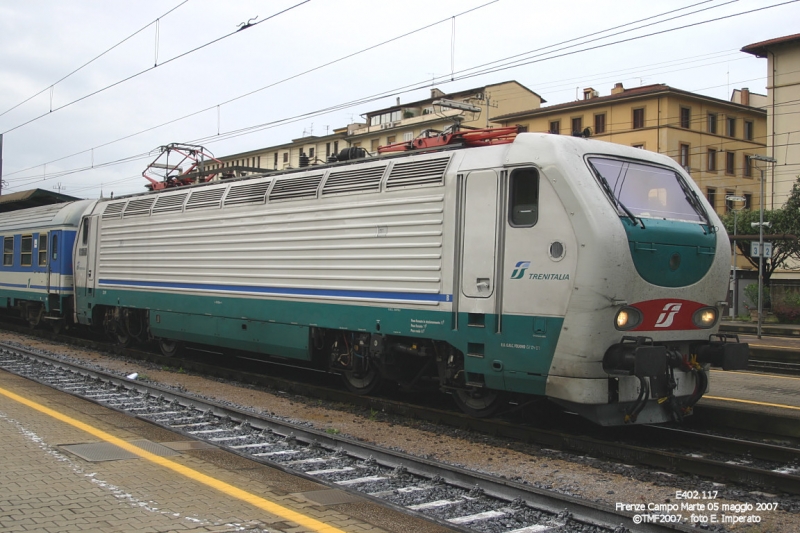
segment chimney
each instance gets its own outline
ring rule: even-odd
[[[623,93],[625,90],[622,83],[618,81],[615,85],[611,90],[611,94],[614,95]]]
[[[432,88],[431,91],[431,98],[439,98],[445,95],[445,93],[437,88]]]
[[[741,104],[749,106],[750,104],[750,95],[749,88],[742,88],[741,91]]]
[[[396,105],[399,106],[400,104],[400,99],[399,95],[396,99]]]

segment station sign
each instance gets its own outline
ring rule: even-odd
[[[763,242],[763,254],[760,248],[760,242],[751,242],[750,257],[759,257],[772,258],[772,242]]]

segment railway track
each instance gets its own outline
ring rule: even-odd
[[[559,418],[554,429],[541,428],[534,423],[523,423],[514,413],[499,419],[476,419],[455,411],[384,398],[359,396],[330,386],[329,382],[316,380],[317,384],[281,378],[185,359],[166,358],[157,354],[112,346],[113,350],[126,356],[216,377],[273,388],[309,397],[363,407],[368,409],[507,438],[569,453],[596,457],[689,476],[701,476],[712,481],[737,483],[749,487],[800,495],[800,449],[789,446],[780,446],[752,439],[743,439],[706,433],[710,420],[736,418],[736,413],[698,406],[697,410],[703,421],[698,431],[662,426],[640,426],[617,428],[601,428],[581,421]],[[795,433],[789,436],[797,437],[797,423],[782,420],[771,423],[768,416],[759,414],[762,426],[783,427]],[[109,349],[106,344],[79,339],[78,344],[98,349]]]
[[[618,532],[628,527],[638,531],[690,531],[686,525],[635,523],[632,517],[591,502],[420,458],[335,436],[294,424],[256,415],[154,386],[118,377],[15,347],[0,344],[0,368],[196,439],[248,458],[359,496],[379,500],[384,504],[405,512],[419,514],[430,520],[464,532],[495,532],[530,533],[544,531]]]

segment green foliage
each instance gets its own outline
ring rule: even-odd
[[[800,292],[793,291],[784,293],[780,299],[776,299],[772,308],[773,312],[781,323],[787,323],[800,324]]]
[[[800,178],[798,178],[786,203],[781,209],[764,210],[764,221],[773,223],[770,229],[765,228],[765,232],[774,235],[789,235],[800,237]],[[773,244],[773,253],[772,258],[763,260],[763,272],[765,284],[768,284],[772,274],[777,268],[786,268],[788,259],[800,260],[800,240],[789,238],[770,239]],[[734,219],[736,222],[736,235],[759,235],[759,230],[758,226],[752,228],[751,223],[758,223],[760,219],[760,212],[757,205],[752,209],[739,211],[735,216],[733,212],[728,213],[722,217],[722,221],[729,235],[734,235]],[[759,258],[750,257],[750,240],[737,240],[737,247],[741,254],[757,269]]]
[[[332,428],[328,428],[327,430],[326,428],[326,433],[329,434],[336,435],[340,433],[341,431],[338,429]]]
[[[748,310],[752,309],[757,311],[758,305],[758,285],[756,282],[745,287],[743,291],[745,298],[745,306]],[[770,308],[770,292],[768,287],[763,287],[763,292],[762,296],[763,300],[763,308]]]

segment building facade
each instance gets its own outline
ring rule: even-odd
[[[769,209],[779,208],[785,203],[800,172],[800,92],[800,33],[748,45],[742,48],[743,52],[767,59],[767,118],[766,155],[775,159],[777,163],[766,167],[767,183],[767,205]]]
[[[582,100],[495,117],[495,124],[506,126],[520,125],[530,131],[580,135],[666,154],[683,166],[706,194],[709,201],[718,213],[723,214],[729,210],[757,206],[759,201],[759,180],[750,156],[766,153],[766,111],[753,106],[713,98],[677,89],[661,84],[626,89],[618,82],[608,95],[602,96],[592,88],[584,89]],[[745,202],[726,202],[726,196],[742,196]],[[749,91],[744,89],[735,96],[740,99],[749,97]]]
[[[255,173],[256,169],[271,170],[283,170],[306,165],[323,164],[330,156],[350,147],[361,147],[371,154],[377,154],[378,147],[399,142],[410,141],[418,136],[443,130],[457,123],[464,126],[481,128],[490,126],[495,115],[506,114],[527,109],[537,109],[544,101],[539,95],[514,80],[447,94],[433,87],[430,98],[405,104],[398,102],[394,106],[369,112],[364,115],[365,121],[350,124],[323,136],[307,135],[284,144],[218,158],[222,163],[213,163],[205,167],[213,170],[222,167],[249,168],[254,170],[237,170],[237,176]]]

